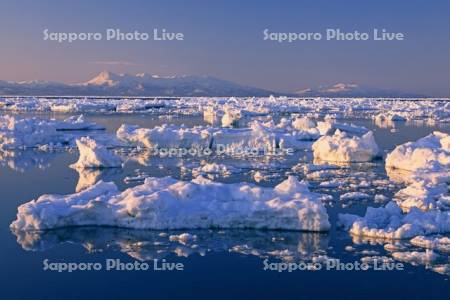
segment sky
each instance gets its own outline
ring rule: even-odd
[[[315,86],[339,83],[354,83],[365,86],[398,90],[440,97],[450,95],[450,1],[391,0],[367,1],[354,0],[342,1],[308,1],[222,0],[208,1],[204,0],[106,1],[0,0],[0,80],[20,81],[37,79],[72,83],[86,81],[103,70],[124,73],[145,73],[165,75],[209,75],[247,85],[278,91],[293,91]],[[45,29],[54,32],[104,32],[108,28],[118,28],[124,32],[137,30],[152,33],[154,28],[184,33],[184,41],[82,41],[59,43],[43,39]],[[300,41],[289,43],[263,40],[263,30],[268,28],[270,32],[323,32],[329,28],[338,28],[346,32],[371,32],[375,28],[404,33],[404,41]]]

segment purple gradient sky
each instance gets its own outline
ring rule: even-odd
[[[165,75],[182,74],[205,74],[245,84],[273,90],[291,91],[317,85],[350,82],[369,86],[407,91],[435,96],[450,96],[450,1],[306,1],[263,1],[207,0],[123,1],[40,1],[22,0],[12,1],[0,0],[0,79],[17,81],[37,79],[67,82],[85,81],[102,70],[133,73],[142,72]],[[406,33],[407,39],[401,42],[337,42],[323,41],[279,44],[262,40],[262,30],[268,28],[272,31],[320,31],[337,27],[347,30],[371,31],[375,27]],[[106,41],[65,44],[43,41],[42,29],[61,32],[103,32],[107,28],[119,28],[126,30],[152,31],[155,27],[184,32],[184,42],[116,42]]]

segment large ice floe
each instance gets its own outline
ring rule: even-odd
[[[320,200],[321,196],[309,191],[306,183],[300,182],[295,177],[290,177],[272,189],[245,183],[228,184],[218,183],[199,177],[191,181],[181,181],[168,177],[163,178],[147,178],[143,184],[120,192],[114,183],[99,182],[95,185],[81,192],[65,196],[57,195],[45,195],[22,205],[18,209],[17,219],[10,225],[13,230],[42,230],[70,226],[112,226],[141,229],[223,228],[247,228],[316,231],[327,231],[330,227],[326,210]]]
[[[414,142],[409,142],[398,146],[390,153],[386,156],[386,168],[402,170],[410,172],[410,177],[419,177],[422,179],[428,179],[432,181],[446,182],[450,180],[450,135],[442,132],[435,131],[431,134]]]
[[[88,137],[83,137],[76,140],[76,144],[78,148],[79,152],[79,160],[75,163],[69,166],[76,169],[93,168],[114,168],[122,166],[122,161],[120,157],[110,152],[105,146],[98,143],[95,140]]]
[[[63,143],[58,134],[54,122],[39,120],[34,118],[26,119],[19,119],[13,116],[5,115],[7,116],[0,116],[0,148],[5,149],[36,147],[36,146],[51,143]]]
[[[335,162],[365,162],[370,161],[379,155],[379,149],[376,143],[372,132],[369,132],[360,137],[356,136],[351,137],[346,133],[339,130],[336,130],[333,136],[323,136],[312,145],[312,149],[314,154],[314,158],[319,160]]]
[[[94,123],[85,121],[82,115],[70,117],[61,121],[52,119],[48,120],[44,120],[37,118],[20,118],[13,116],[5,115],[0,117],[0,149],[34,148],[45,145],[58,146],[68,144],[72,137],[64,134],[65,131],[82,130],[96,130],[103,129],[105,128]]]

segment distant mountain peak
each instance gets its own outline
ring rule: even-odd
[[[335,83],[337,84],[325,85],[321,85],[317,87],[313,88],[308,88],[296,91],[295,94],[302,97],[424,97],[421,95],[388,89],[375,88],[371,87],[363,86],[353,83]]]
[[[83,84],[88,85],[106,85],[111,86],[115,85],[118,80],[119,80],[119,76],[116,74],[109,71],[103,71],[98,74],[98,75]]]
[[[169,96],[173,97],[214,96],[258,96],[281,95],[279,93],[257,88],[245,86],[229,81],[216,78],[209,76],[193,75],[162,76],[145,73],[139,73],[134,75],[128,74],[119,74],[108,71],[102,71],[91,79],[85,82],[74,84],[52,83],[36,81],[19,83],[13,82],[4,82],[0,81],[0,95],[66,95],[137,96]]]
[[[229,81],[206,75],[185,75],[163,76],[146,73],[128,74],[120,74],[109,71],[103,71],[87,81],[75,84],[68,84],[38,80],[17,82],[5,81],[0,81],[0,95],[55,95],[60,96],[64,95],[115,96],[166,96],[170,97],[225,96],[248,97],[248,96],[265,97],[270,95],[279,96],[316,97],[419,97],[425,96],[391,90],[361,86],[355,83],[337,83],[329,85],[321,85],[315,88],[306,88],[293,93],[281,93],[253,87],[242,85]]]

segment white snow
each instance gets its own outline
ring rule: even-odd
[[[376,143],[372,132],[368,132],[361,137],[355,136],[351,137],[347,134],[338,130],[337,130],[333,136],[323,136],[312,145],[314,156],[315,159],[334,162],[365,162],[370,161],[379,155],[379,149]]]
[[[409,142],[398,146],[390,153],[386,156],[386,169],[390,168],[404,170],[412,172],[411,177],[419,177],[423,179],[427,179],[440,182],[450,181],[450,135],[442,132],[435,131],[431,134],[414,142]]]
[[[11,228],[17,230],[41,230],[69,226],[98,225],[145,229],[219,228],[244,228],[281,229],[315,231],[326,231],[330,229],[327,212],[319,199],[320,195],[309,191],[306,183],[300,182],[291,176],[274,188],[266,188],[244,183],[228,184],[218,183],[199,177],[191,181],[179,181],[169,177],[161,178],[147,178],[144,184],[119,192],[115,184],[101,182],[81,192],[65,196],[57,195],[44,195],[18,207],[17,220],[11,224]]]
[[[36,147],[40,145],[57,142],[61,142],[60,138],[56,130],[56,125],[52,122],[36,119],[37,118],[20,119],[13,116],[6,115],[4,116],[0,116],[0,148],[5,149]]]
[[[41,150],[43,146],[61,146],[69,143],[72,137],[64,133],[65,131],[80,130],[93,130],[104,129],[104,128],[94,123],[85,121],[83,116],[74,116],[62,121],[52,119],[48,120],[44,120],[36,118],[20,118],[13,116],[5,115],[0,117],[0,149],[35,148],[40,147]]]
[[[397,192],[394,197],[399,206],[407,213],[412,207],[416,207],[424,211],[432,209],[444,208],[447,205],[445,197],[448,195],[448,189],[447,184],[443,183],[439,184],[434,184],[431,182],[423,180],[413,182],[406,187]]]

